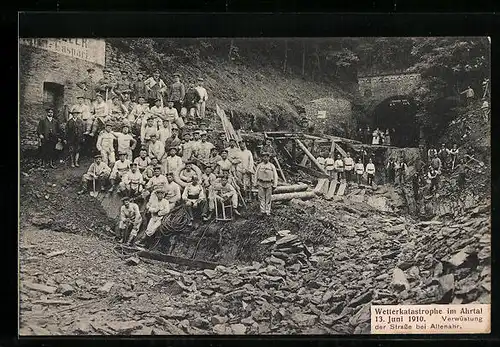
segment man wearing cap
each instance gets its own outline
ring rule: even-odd
[[[218,151],[219,150],[215,147],[211,149],[210,154],[208,165],[211,166],[214,172],[217,168],[218,164],[218,162],[222,160],[222,158]]]
[[[138,168],[141,173],[143,173],[146,168],[150,165],[151,161],[151,160],[147,155],[147,153],[146,149],[141,148],[139,156],[140,157],[136,157],[133,162],[138,165]]]
[[[201,143],[201,134],[200,130],[195,130],[193,133],[192,148],[194,157],[198,157],[200,147]]]
[[[155,199],[148,202],[146,206],[146,211],[150,213],[151,216],[145,231],[142,235],[138,237],[137,242],[139,246],[144,246],[143,242],[147,236],[149,238],[154,235],[160,226],[163,218],[165,216],[170,212],[169,203],[165,198],[165,192],[162,190],[158,190],[153,194],[155,197]]]
[[[125,120],[123,121],[128,121],[130,114],[133,110],[135,106],[135,102],[131,102],[130,92],[126,90],[122,92],[122,98],[121,105],[125,116]]]
[[[191,138],[191,134],[189,133],[185,133],[184,135],[184,139],[185,143],[180,145],[181,147],[182,159],[184,163],[191,159],[191,158],[193,151],[193,142]]]
[[[205,193],[203,187],[199,183],[199,179],[197,175],[192,177],[192,182],[187,185],[184,189],[182,196],[182,200],[184,201],[189,218],[188,226],[192,226],[194,218],[194,211],[199,210],[203,215],[206,211],[206,198]]]
[[[169,100],[167,104],[167,107],[164,108],[163,113],[163,119],[168,121],[169,125],[169,129],[171,129],[172,125],[177,123],[179,118],[179,116],[178,112],[174,107],[174,102],[170,100]]]
[[[152,141],[152,135],[153,135],[157,136],[158,130],[158,129],[155,123],[155,118],[152,116],[150,116],[147,121],[147,123],[142,126],[141,131],[141,144],[147,148],[149,153],[149,147]]]
[[[89,134],[91,129],[93,118],[88,104],[85,104],[85,100],[83,95],[81,95],[77,97],[77,104],[73,105],[69,113],[71,114],[72,113],[75,117],[81,119],[84,123],[85,128],[84,129],[84,134]]]
[[[161,167],[158,165],[153,168],[153,177],[151,177],[146,185],[142,195],[146,199],[150,195],[149,201],[156,200],[156,196],[153,193],[157,190],[165,190],[165,186],[169,183],[167,179],[161,172]]]
[[[193,178],[193,177],[197,176],[197,174],[195,170],[193,170],[191,161],[187,161],[185,164],[185,165],[184,169],[180,170],[179,177],[183,182],[187,182],[188,183],[192,182]]]
[[[167,148],[171,148],[174,147],[179,148],[180,144],[181,144],[181,140],[179,137],[179,131],[178,127],[174,124],[172,124],[172,133],[170,137],[166,139],[165,143],[165,147]]]
[[[242,155],[242,151],[240,149],[237,145],[237,143],[235,139],[230,139],[229,142],[229,147],[227,148],[226,149],[228,153],[228,158],[230,162],[231,160],[232,166],[232,172],[238,180],[239,181],[241,181],[242,177],[241,176],[241,167],[240,169],[242,158],[241,160]]]
[[[76,114],[70,111],[68,120],[66,123],[65,132],[66,138],[65,140],[68,145],[69,153],[70,155],[71,167],[79,167],[80,150],[84,140],[85,124],[81,118],[81,114]],[[84,99],[80,99],[82,103]]]
[[[131,202],[129,197],[123,197],[122,200],[122,205],[120,209],[120,215],[118,227],[119,234],[117,236],[121,243],[127,242],[129,246],[137,235],[140,227],[142,223],[142,217],[140,213],[137,203]],[[129,230],[131,234],[127,235]]]
[[[76,83],[76,84],[79,88],[83,90],[84,94],[83,96],[85,100],[84,99],[86,106],[90,106],[93,101],[95,100],[96,88],[96,83],[94,80],[94,74],[95,70],[93,68],[89,68],[88,70],[87,68],[87,76],[81,81]]]
[[[187,89],[184,101],[184,106],[188,112],[190,118],[192,119],[196,116],[197,106],[200,101],[201,100],[200,95],[196,89],[194,83],[191,82],[189,85],[188,89]]]
[[[159,141],[165,145],[166,141],[171,135],[171,125],[169,121],[167,120],[163,120],[161,125],[158,131]]]
[[[155,105],[151,107],[150,112],[150,117],[153,117],[156,126],[158,127],[159,123],[164,119],[165,119],[165,111],[163,106],[162,105],[161,99],[156,99],[155,101]]]
[[[164,145],[159,139],[157,135],[158,134],[151,134],[150,140],[150,144],[148,150],[148,156],[151,158],[156,157],[161,164],[165,154],[165,149]]]
[[[146,100],[143,96],[139,96],[137,100],[139,101],[133,106],[132,110],[128,116],[128,121],[129,119],[130,124],[134,124],[134,127],[138,127],[140,129],[141,126],[143,122],[143,119],[149,117],[150,111],[149,105]]]
[[[160,165],[157,158],[151,158],[151,162],[150,163],[143,172],[143,178],[146,183],[154,176],[154,168],[155,168]],[[162,171],[160,168],[160,173],[162,173]]]
[[[170,87],[169,101],[173,101],[173,105],[179,114],[180,113],[185,95],[185,89],[184,85],[180,80],[180,74],[178,73],[174,73],[174,82]]]
[[[443,171],[446,171],[449,163],[448,164],[448,160],[449,148],[448,150],[445,144],[442,144],[442,145],[437,154],[437,155],[440,159],[442,164]]]
[[[245,141],[240,141],[241,153],[241,164],[236,168],[241,172],[240,174],[242,181],[242,186],[247,200],[250,200],[252,187],[252,176],[255,171],[253,156],[252,152],[248,149]]]
[[[350,152],[347,152],[347,155],[345,159],[344,157],[344,163],[345,177],[347,182],[353,181],[352,180],[352,174],[354,167],[354,162],[353,158],[351,158]]]
[[[128,171],[123,175],[122,180],[119,185],[119,192],[125,192],[129,195],[137,195],[142,192],[144,184],[143,177],[138,168],[136,163],[131,163],[129,171]]]
[[[219,177],[222,173],[222,171],[227,171],[231,172],[233,167],[233,166],[232,162],[228,159],[228,151],[225,149],[220,152],[221,160],[217,162],[217,165],[215,170],[215,174]]]
[[[46,116],[39,121],[37,128],[37,133],[41,143],[40,148],[41,155],[42,159],[42,165],[50,165],[50,167],[55,168],[54,161],[56,158],[56,152],[55,147],[59,140],[61,141],[60,135],[61,131],[59,123],[54,117],[54,110],[51,108],[46,108]]]
[[[272,139],[271,138],[267,138],[265,141],[265,144],[262,146],[261,153],[266,152],[270,155],[270,158],[272,158],[276,157],[276,152],[274,148]]]
[[[163,167],[163,171],[168,174],[169,173],[173,173],[180,169],[183,165],[182,158],[177,155],[177,147],[170,147],[169,151],[169,155],[166,157],[162,163]]]
[[[127,154],[123,152],[119,152],[119,160],[115,162],[115,163],[111,172],[110,177],[111,186],[109,190],[109,193],[113,191],[116,185],[116,182],[122,180],[122,178],[129,169],[131,163],[130,160],[126,159]]]
[[[122,101],[124,100],[123,95],[124,92],[130,93],[131,91],[131,85],[130,81],[128,77],[128,71],[124,70],[120,70],[121,75],[117,82],[116,81],[116,86],[115,90],[116,94],[120,97]]]
[[[208,95],[206,90],[203,85],[203,78],[198,78],[198,84],[196,88],[195,88],[198,93],[200,97],[200,101],[196,104],[197,106],[197,113],[198,117],[204,118],[205,116],[205,104],[208,99]]]
[[[334,163],[334,170],[336,174],[336,179],[339,181],[343,179],[344,173],[344,162],[341,157],[338,153],[337,158]]]
[[[146,86],[144,81],[144,77],[143,73],[139,72],[138,71],[136,81],[132,83],[131,89],[132,87],[132,93],[133,99],[137,102],[139,102],[139,98],[141,97],[145,99],[147,98],[147,91]]]
[[[92,163],[87,171],[82,178],[82,187],[78,194],[84,193],[87,189],[88,185],[91,181],[96,180],[96,186],[100,187],[101,191],[105,191],[105,186],[109,177],[111,170],[107,164],[102,161],[102,156],[97,154],[94,158],[94,162]]]
[[[99,134],[96,145],[97,150],[101,153],[103,161],[106,165],[113,166],[115,162],[114,142],[116,138],[111,129],[111,124],[105,124],[105,130]]]
[[[165,186],[164,188],[165,192],[165,197],[169,202],[171,211],[175,206],[175,204],[181,200],[181,189],[179,185],[174,181],[174,176],[172,172],[166,174],[167,182],[168,182]]]
[[[152,76],[146,79],[145,82],[146,89],[148,93],[150,100],[155,100],[159,99],[162,105],[162,103],[163,97],[167,89],[167,87],[164,82],[160,77],[160,73],[158,69],[152,75]]]
[[[268,152],[264,152],[261,154],[262,158],[262,162],[258,164],[256,169],[256,173],[253,179],[253,185],[258,187],[258,196],[260,203],[260,210],[262,214],[270,215],[271,209],[271,204],[272,190],[276,188],[278,181],[278,177],[275,165],[269,162],[270,156]]]
[[[103,98],[108,105],[109,108],[111,108],[111,102],[110,104],[111,98],[115,95],[114,90],[114,89],[116,85],[112,78],[111,70],[110,70],[106,68],[104,69],[103,70],[103,78],[102,78],[97,82],[96,89],[103,97]]]
[[[101,94],[97,92],[96,96],[96,100],[93,106],[94,114],[95,114],[92,125],[91,136],[95,136],[99,129],[104,126],[107,121],[109,113],[109,109],[108,105],[104,100]]]
[[[113,132],[117,140],[118,152],[122,152],[127,154],[126,159],[132,162],[133,158],[133,154],[132,153],[135,149],[137,142],[129,131],[129,126],[125,124],[122,128],[122,132]]]
[[[206,166],[203,174],[201,178],[201,183],[206,192],[210,192],[211,187],[213,187],[213,185],[216,181],[217,180],[217,176],[213,173],[213,168],[210,166]],[[210,194],[211,193],[207,194],[210,195]]]
[[[215,146],[211,143],[207,141],[207,135],[206,131],[204,131],[200,133],[201,137],[200,143],[198,146],[198,153],[197,157],[200,162],[205,165],[209,165],[210,155],[211,152],[214,147]]]
[[[209,194],[209,216],[205,217],[203,221],[209,220],[215,208],[215,204],[220,203],[222,207],[223,204],[230,201],[233,208],[233,213],[238,216],[242,214],[237,210],[238,206],[238,194],[236,190],[232,185],[228,183],[228,177],[229,176],[225,175],[220,178],[220,181],[215,183],[211,190]]]
[[[111,118],[117,121],[121,121],[121,120],[125,119],[126,115],[124,114],[124,110],[122,107],[121,100],[120,102],[120,97],[116,95],[115,94],[112,98],[112,103],[110,111]]]

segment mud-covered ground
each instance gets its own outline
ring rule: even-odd
[[[99,202],[87,195],[77,196],[78,182],[88,163],[77,169],[61,168],[50,171],[30,169],[28,164],[23,166],[21,177],[20,288],[22,335],[69,334],[267,334],[308,333],[345,334],[369,332],[370,304],[490,303],[490,201],[471,199],[453,213],[445,213],[429,221],[418,221],[402,214],[399,208],[402,203],[393,187],[379,187],[376,192],[366,189],[352,189],[344,199],[329,201],[318,198],[308,202],[295,201],[274,205],[272,217],[263,217],[253,213],[257,207],[251,206],[240,219],[187,231],[173,249],[172,254],[190,258],[197,249],[195,258],[213,261],[222,264],[213,270],[191,269],[172,264],[140,258],[138,263],[128,260],[131,255],[116,250],[111,231],[113,224]],[[281,238],[276,232],[290,230],[289,240],[303,246],[282,251],[287,237]]]

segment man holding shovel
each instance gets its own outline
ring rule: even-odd
[[[142,223],[142,217],[140,213],[138,205],[135,203],[131,202],[129,197],[125,197],[121,199],[123,204],[120,209],[120,217],[118,227],[118,233],[117,237],[121,243],[127,242],[130,246],[135,237],[137,236],[140,227]],[[128,235],[129,229],[131,234]]]
[[[111,170],[107,164],[102,161],[102,156],[97,154],[94,158],[94,162],[90,166],[87,172],[83,175],[82,180],[82,189],[77,193],[80,194],[84,193],[87,189],[89,182],[92,182],[93,189],[90,195],[95,197],[99,194],[96,190],[96,181],[100,187],[101,192],[105,190],[106,181],[109,177]]]

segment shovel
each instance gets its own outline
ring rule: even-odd
[[[93,191],[90,192],[90,196],[95,197],[99,196],[98,195],[98,192],[96,190],[96,181],[94,177],[93,180]],[[94,176],[95,174],[95,169],[94,171]]]
[[[484,162],[478,160],[469,155],[467,155],[465,156],[469,158],[469,159],[474,161],[478,163],[480,167],[484,167],[485,166]]]

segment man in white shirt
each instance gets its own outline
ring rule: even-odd
[[[352,172],[354,168],[354,161],[350,154],[350,152],[347,152],[347,155],[345,159],[344,157],[344,163],[345,177],[347,182],[350,182],[352,179]]]
[[[205,193],[203,188],[199,182],[198,176],[192,176],[192,182],[185,187],[182,195],[182,199],[185,203],[186,209],[188,213],[189,219],[188,226],[192,226],[194,218],[194,214],[195,210],[199,210],[203,218],[206,213],[206,198]]]
[[[103,161],[107,166],[113,167],[115,160],[114,142],[116,137],[111,130],[111,124],[105,124],[105,130],[99,135],[97,140],[96,145],[97,150],[101,153]]]
[[[205,104],[208,99],[208,95],[206,90],[203,85],[203,78],[198,78],[198,86],[195,88],[198,93],[200,97],[200,101],[197,104],[197,116],[201,118],[205,118]]]
[[[361,185],[362,181],[362,178],[364,174],[364,166],[360,158],[357,161],[357,162],[354,169],[357,177],[357,181],[358,185]]]
[[[158,159],[158,162],[162,162],[165,152],[164,143],[161,142],[156,134],[151,134],[151,139],[150,137],[151,142],[148,151],[148,155],[151,159],[152,158],[154,157]]]
[[[150,213],[151,216],[145,231],[139,238],[137,241],[139,246],[144,246],[143,242],[146,237],[152,237],[157,231],[161,224],[162,220],[170,211],[169,203],[167,199],[165,199],[165,194],[164,190],[160,189],[161,190],[156,190],[155,194],[156,198],[149,201],[146,206],[146,210]]]
[[[370,157],[369,162],[366,166],[366,170],[368,177],[367,176],[368,185],[371,186],[373,185],[374,176],[376,171],[375,169],[375,165],[374,165],[372,160]]]
[[[122,178],[129,169],[131,163],[130,160],[126,159],[127,154],[123,152],[119,153],[119,160],[115,162],[115,163],[111,172],[110,177],[111,186],[109,190],[110,193],[113,192],[117,182],[122,180]]]
[[[163,170],[166,174],[171,173],[173,173],[180,169],[183,165],[182,159],[177,154],[177,147],[171,147],[169,151],[169,155],[165,158],[162,164],[163,166]]]
[[[253,177],[252,177],[255,172],[254,162],[252,153],[247,147],[246,142],[242,141],[240,143],[241,151],[240,156],[241,154],[241,163],[237,168],[241,173],[243,190],[244,196],[247,201],[251,201],[251,194]]]
[[[127,154],[126,159],[132,162],[133,158],[133,157],[132,153],[136,146],[137,142],[131,134],[130,134],[128,125],[124,125],[122,129],[122,132],[113,132],[117,139],[118,148],[118,152],[122,152]]]
[[[125,197],[121,199],[123,204],[120,209],[120,214],[118,227],[119,235],[117,235],[121,243],[128,241],[129,246],[131,244],[133,239],[137,236],[139,229],[142,223],[142,217],[140,213],[138,205],[135,203],[131,202],[129,197]],[[130,233],[128,236],[127,234],[130,229]]]
[[[85,102],[84,96],[78,96],[77,99],[77,104],[73,105],[70,112],[71,113],[77,118],[81,118],[85,125],[85,128],[84,135],[88,135],[90,132],[93,120],[93,117],[91,113],[90,107],[87,103],[86,105]]]
[[[108,104],[104,100],[101,94],[97,92],[96,96],[96,100],[93,106],[93,109],[95,114],[93,122],[90,136],[95,136],[99,129],[102,128],[108,119],[109,109]]]
[[[144,149],[142,149],[141,148],[139,157],[136,157],[133,162],[137,164],[140,172],[143,173],[146,168],[150,165],[151,161],[151,160],[147,155],[147,151]]]
[[[340,155],[337,155],[337,158],[334,163],[334,166],[336,174],[337,180],[340,181],[343,179],[344,169],[344,163]]]
[[[175,204],[181,200],[181,189],[179,185],[174,181],[174,176],[172,172],[166,174],[166,177],[168,182],[165,186],[164,191],[165,189],[165,197],[169,202],[171,211],[175,206]]]
[[[123,175],[122,180],[119,185],[119,192],[125,192],[129,195],[137,195],[142,193],[144,182],[143,177],[137,167],[137,163],[130,163],[130,170]]]
[[[199,161],[200,162],[205,165],[209,164],[211,150],[215,147],[212,143],[207,141],[207,133],[205,132],[200,133],[201,139],[200,144],[198,150],[198,155],[197,157]]]
[[[334,158],[327,156],[325,159],[325,169],[330,177],[332,179],[335,173],[335,162]]]
[[[166,84],[164,82],[160,77],[160,71],[156,70],[152,75],[151,77],[147,78],[145,82],[145,86],[149,96],[150,100],[156,100],[158,99],[162,101],[166,92],[167,88]]]
[[[157,199],[156,198],[155,194],[151,194],[155,191],[158,190],[164,190],[166,185],[168,184],[168,181],[166,177],[162,174],[161,173],[161,167],[159,166],[155,166],[153,170],[154,173],[147,183],[143,192],[143,198],[146,200],[147,197],[150,196],[149,201],[153,200]]]

